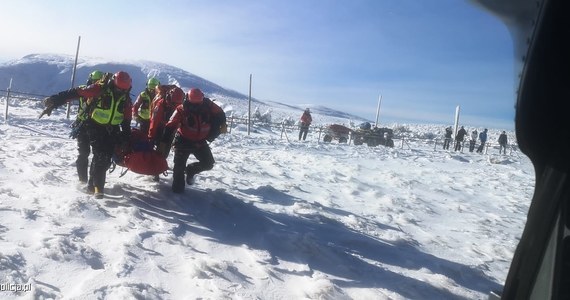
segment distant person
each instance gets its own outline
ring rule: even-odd
[[[305,140],[308,132],[309,126],[311,125],[312,121],[312,117],[310,113],[310,109],[306,108],[302,115],[300,119],[300,125],[299,140]]]
[[[213,168],[215,162],[208,141],[211,142],[221,134],[227,132],[225,112],[211,100],[205,97],[201,90],[197,88],[192,88],[188,93],[182,105],[179,105],[166,125],[165,132],[167,137],[176,131],[174,142],[174,160],[172,190],[175,193],[183,193],[185,189],[185,183],[192,186],[196,174]],[[190,164],[186,164],[190,154],[193,154],[198,161]],[[186,180],[183,178],[186,172]]]
[[[485,146],[485,144],[487,140],[487,135],[488,129],[486,128],[485,127],[484,131],[479,134],[479,138],[481,143],[476,152],[478,153],[482,153]]]
[[[155,88],[160,84],[159,80],[153,77],[147,81],[146,87],[138,96],[133,106],[133,110],[132,114],[135,122],[139,124],[138,125],[140,130],[144,135],[148,135],[150,124],[151,104],[156,94]]]
[[[457,134],[455,138],[455,151],[460,151],[462,147],[462,144],[467,133],[463,126],[461,126],[461,127]]]
[[[449,148],[452,137],[453,131],[451,126],[447,126],[449,127],[445,128],[445,136],[443,147],[444,150],[448,150]]]
[[[508,139],[505,131],[503,131],[500,135],[498,139],[499,147],[499,153],[500,155],[502,150],[504,155],[505,154],[506,154],[507,145],[508,143]]]
[[[470,141],[469,152],[473,152],[475,147],[476,142],[478,137],[478,133],[476,129],[471,132],[471,137]]]
[[[87,104],[92,107],[89,112],[86,122],[87,130],[93,154],[93,158],[90,166],[87,191],[94,194],[95,198],[104,198],[104,189],[106,178],[106,172],[111,165],[111,161],[116,146],[128,142],[131,134],[132,104],[130,96],[132,81],[130,75],[126,72],[120,71],[114,74],[107,73],[97,82],[88,86],[73,88],[48,97],[44,101],[45,108],[43,114],[50,115],[53,109],[63,105],[69,101],[81,97],[88,99]]]

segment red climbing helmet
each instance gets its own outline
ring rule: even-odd
[[[200,89],[196,88],[192,88],[187,94],[187,98],[190,103],[195,104],[201,104],[203,101],[204,95]]]
[[[119,71],[112,76],[112,80],[114,84],[114,86],[122,90],[127,90],[131,88],[132,80],[130,76],[127,72],[121,71]]]

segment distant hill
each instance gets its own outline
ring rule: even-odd
[[[240,98],[246,98],[246,96],[235,91],[229,90],[181,69],[165,64],[148,61],[130,61],[118,62],[106,61],[95,58],[79,58],[76,73],[76,85],[84,84],[89,74],[94,70],[99,70],[105,72],[115,72],[120,70],[128,72],[133,80],[133,92],[144,89],[148,77],[156,77],[164,84],[176,84],[186,89],[198,86],[207,94],[222,94],[229,97]],[[8,87],[10,78],[14,78],[12,89],[34,93],[51,94],[70,87],[74,57],[69,55],[49,54],[30,54],[18,60],[14,60],[0,65],[0,87]]]
[[[143,60],[114,62],[98,58],[89,58],[83,57],[78,59],[74,86],[84,84],[89,74],[94,70],[99,70],[105,72],[115,72],[120,70],[128,72],[133,80],[132,94],[136,95],[145,88],[146,80],[151,77],[156,77],[164,84],[175,84],[186,90],[193,87],[199,87],[208,96],[226,104],[226,109],[239,115],[247,114],[247,96],[236,91],[224,88],[212,82],[176,67],[166,64]],[[0,89],[7,89],[12,78],[12,90],[42,95],[49,95],[70,88],[75,57],[70,55],[54,54],[31,54],[19,59],[0,64]],[[252,109],[258,108],[261,113],[269,111],[274,115],[273,120],[278,122],[284,118],[291,118],[297,120],[305,107],[299,107],[271,101],[260,101],[252,98]],[[355,122],[364,122],[363,118],[320,106],[309,106],[313,112],[313,118],[316,123],[326,123],[331,122],[345,123],[351,120]]]

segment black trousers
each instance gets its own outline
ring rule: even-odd
[[[118,125],[113,126],[97,124],[91,121],[87,126],[90,145],[92,149],[93,155],[89,171],[89,175],[88,186],[96,187],[103,193],[106,179],[106,173],[110,166],[112,157],[119,138],[120,130],[120,126]]]
[[[485,145],[485,142],[482,141],[476,152],[478,153],[482,153]]]
[[[193,176],[203,171],[210,170],[213,168],[215,162],[210,148],[206,141],[200,141],[196,142],[188,140],[178,135],[176,135],[174,142],[174,159],[173,176],[172,191],[176,193],[180,193],[184,192],[185,184],[185,179],[184,175]],[[190,164],[186,164],[190,154],[193,154],[198,161]]]
[[[507,154],[506,153],[507,144],[500,144],[499,147],[499,153],[500,155],[502,150],[503,154]]]
[[[444,142],[443,147],[444,150],[449,149],[451,138],[445,138]]]
[[[78,132],[77,139],[77,144],[78,156],[76,160],[76,165],[78,177],[79,181],[86,183],[88,180],[88,170],[90,150],[90,142],[87,127],[84,123],[80,128]]]
[[[301,126],[300,129],[299,136],[299,140],[305,140],[308,132],[309,126]]]
[[[455,146],[454,150],[456,151],[460,151],[461,150],[463,141],[457,140],[455,142]]]

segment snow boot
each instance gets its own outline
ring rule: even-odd
[[[104,195],[103,190],[97,187],[94,187],[94,197],[97,199],[103,199],[104,197]]]
[[[189,185],[193,185],[195,182],[194,174],[187,174],[186,177],[186,184]]]
[[[196,174],[193,165],[188,165],[185,170],[186,176],[186,184],[188,185],[192,185],[195,183],[195,179],[194,178]]]

